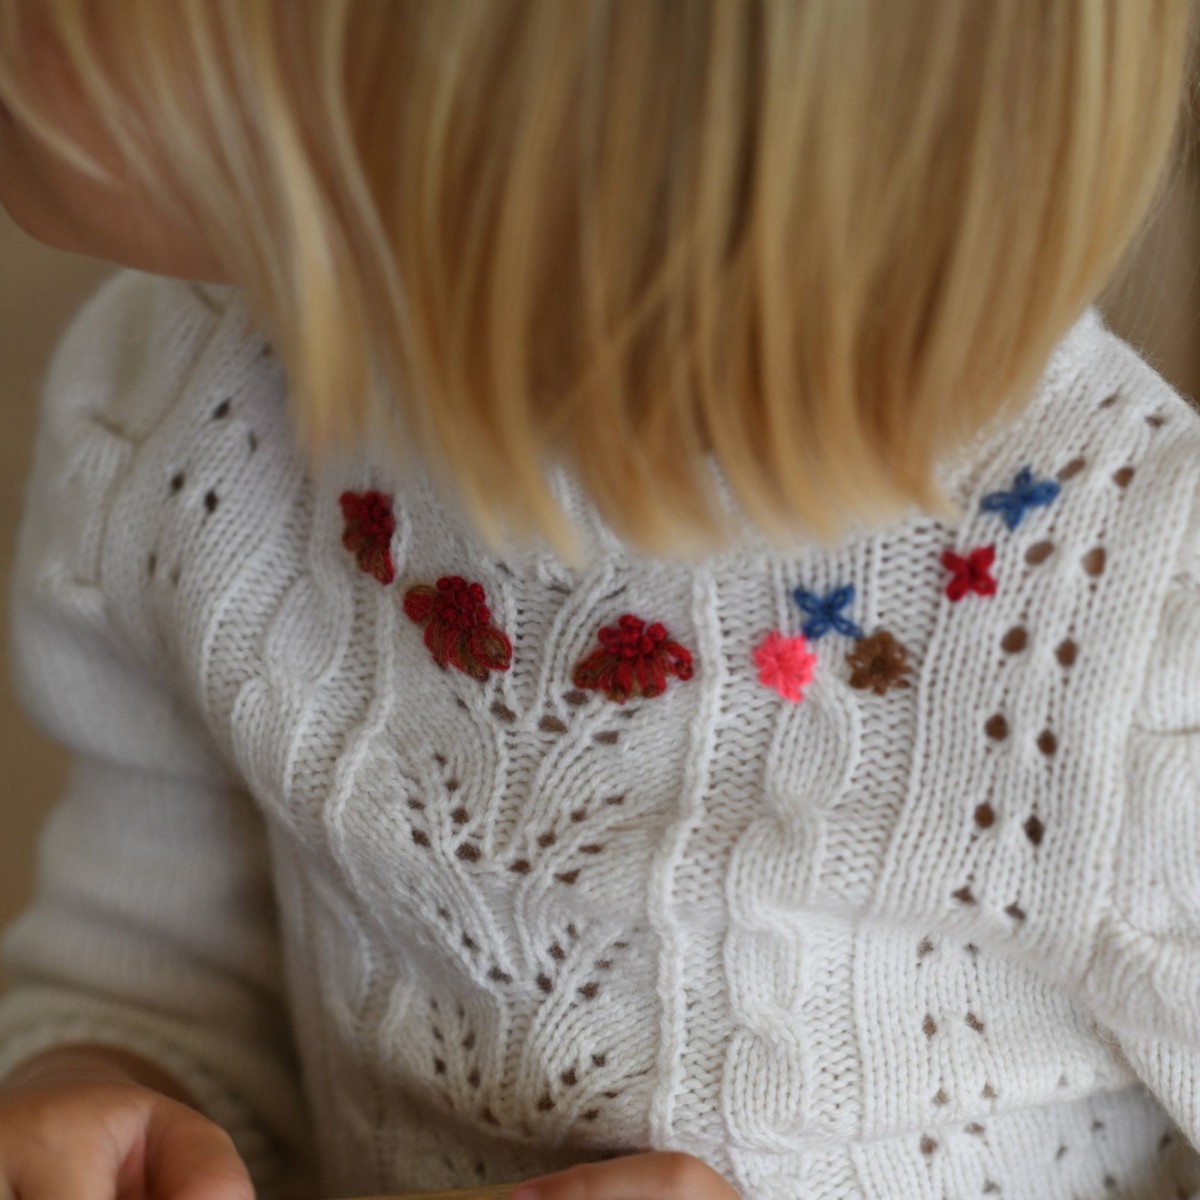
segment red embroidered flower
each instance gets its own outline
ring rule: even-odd
[[[342,541],[344,546],[356,555],[358,566],[383,584],[391,584],[395,574],[390,551],[390,544],[395,528],[391,497],[375,490],[359,494],[345,491],[339,499],[345,523]]]
[[[787,637],[777,631],[772,631],[752,653],[753,661],[759,669],[759,682],[776,691],[786,699],[794,703],[803,700],[803,690],[812,680],[818,656],[809,651],[807,639],[803,636]]]
[[[647,626],[643,620],[630,614],[620,616],[617,626],[601,628],[597,637],[602,646],[576,665],[572,677],[575,687],[601,691],[611,700],[622,703],[632,696],[656,697],[665,690],[668,677],[673,675],[682,681],[690,679],[694,671],[691,652],[669,638],[667,631],[660,622]]]
[[[986,596],[995,594],[998,582],[988,573],[995,559],[995,547],[991,545],[974,549],[964,558],[948,550],[943,553],[941,561],[943,566],[953,574],[946,588],[946,594],[951,601],[957,602],[971,592]]]
[[[408,589],[403,602],[404,612],[416,623],[425,625],[424,642],[440,667],[452,666],[478,680],[487,680],[489,670],[508,670],[513,648],[507,635],[493,624],[482,585],[456,577],[440,577],[435,588],[424,583]]]

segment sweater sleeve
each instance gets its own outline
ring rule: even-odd
[[[105,287],[82,312],[60,346],[47,378],[41,427],[20,539],[12,600],[12,646],[17,689],[26,709],[74,755],[70,782],[41,836],[35,897],[4,938],[3,961],[10,987],[0,1000],[0,1076],[31,1055],[55,1045],[85,1040],[123,1048],[155,1062],[184,1082],[204,1111],[230,1132],[261,1193],[268,1197],[303,1160],[305,1114],[291,1042],[263,819],[211,747],[199,722],[119,627],[100,567],[99,541],[127,447],[114,435],[112,411],[138,390],[186,390],[185,353],[165,364],[149,354],[141,328],[149,307],[169,308],[171,294],[162,281],[124,275]],[[175,325],[171,335],[177,347],[203,330]]]
[[[1112,891],[1087,973],[1085,988],[1089,1003],[1104,1032],[1115,1041],[1137,1075],[1156,1096],[1192,1145],[1200,1149],[1200,517],[1194,507],[1190,527],[1168,588],[1127,748],[1124,812]]]

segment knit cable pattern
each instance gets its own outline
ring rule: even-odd
[[[1029,412],[945,467],[959,522],[915,516],[832,547],[776,551],[755,538],[696,567],[648,560],[621,547],[565,476],[555,484],[595,552],[576,572],[539,547],[490,556],[421,474],[361,457],[309,479],[293,449],[284,383],[234,292],[121,272],[81,314],[55,359],[18,578],[19,675],[30,709],[83,756],[107,761],[102,779],[85,771],[54,820],[38,899],[7,940],[12,993],[0,1003],[0,1070],[26,1044],[68,1036],[73,1021],[198,1077],[261,1166],[316,1146],[312,1196],[429,1189],[508,1180],[654,1145],[701,1155],[751,1200],[1184,1197],[1199,1183],[1199,834],[1195,813],[1200,527],[1194,512],[1200,430],[1184,404],[1089,312],[1058,348]],[[41,1012],[33,997],[50,976],[65,1007]]]

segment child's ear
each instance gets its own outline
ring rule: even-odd
[[[227,282],[204,241],[175,217],[145,187],[126,160],[116,136],[101,117],[98,103],[84,92],[65,52],[50,34],[37,4],[22,9],[22,33],[18,63],[2,63],[5,72],[14,74],[22,105],[0,105],[0,203],[19,227],[45,245],[156,274],[217,283]],[[97,21],[95,53],[97,63],[107,62],[103,26]],[[123,102],[136,103],[118,81],[115,86]]]

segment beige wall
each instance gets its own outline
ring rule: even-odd
[[[1194,143],[1187,163],[1162,198],[1156,217],[1129,255],[1126,263],[1101,300],[1107,318],[1116,330],[1133,343],[1187,398],[1200,401],[1200,168],[1200,145]]]
[[[47,358],[66,319],[109,270],[104,264],[43,248],[20,233],[0,211],[0,386],[5,435],[0,441],[0,586],[7,598],[8,572],[23,480],[27,472],[37,389]],[[1111,320],[1154,360],[1167,377],[1190,396],[1200,396],[1200,287],[1200,223],[1196,219],[1197,191],[1194,172],[1183,178],[1167,199],[1160,223],[1138,249],[1125,285],[1114,290],[1105,303]],[[12,701],[8,685],[7,641],[0,652],[0,771],[4,780],[0,793],[0,928],[5,927],[27,899],[32,883],[35,835],[49,804],[64,780],[64,758],[32,727]]]
[[[8,575],[22,490],[29,463],[39,378],[64,322],[83,297],[110,271],[104,264],[41,247],[14,227],[0,208],[0,410],[4,432],[0,445],[0,581],[3,590],[5,622],[7,613]],[[62,754],[29,723],[12,699],[8,681],[7,623],[0,646],[0,777],[0,927],[5,926],[27,898],[32,883],[35,836],[50,801],[61,785],[66,771]]]

